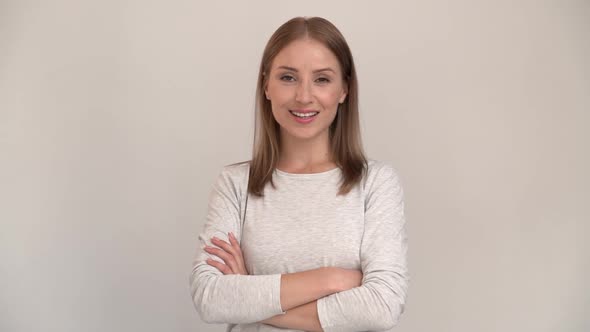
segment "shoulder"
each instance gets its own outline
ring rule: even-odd
[[[365,205],[365,210],[375,210],[384,211],[384,209],[393,208],[400,209],[403,214],[404,204],[404,190],[397,171],[391,164],[384,162],[372,160],[368,160],[368,170],[364,189]]]
[[[243,161],[245,162],[240,162],[223,166],[219,172],[216,182],[216,186],[218,190],[224,191],[229,193],[230,192],[238,198],[241,198],[243,194],[247,189],[249,174],[250,165],[250,161]]]
[[[367,172],[365,177],[364,184],[365,190],[372,190],[381,185],[387,182],[389,185],[400,186],[400,177],[398,171],[394,166],[389,163],[382,161],[371,159],[367,159]]]
[[[240,179],[245,176],[247,177],[249,173],[250,161],[242,161],[244,162],[239,162],[223,166],[220,172],[220,175],[228,178],[235,179]]]
[[[392,164],[382,161],[372,159],[368,159],[367,164],[367,176],[366,174],[367,181],[372,181],[381,179],[381,180],[389,178],[399,178],[399,174],[396,168]]]

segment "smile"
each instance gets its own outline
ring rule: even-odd
[[[297,112],[289,110],[289,112],[293,115],[295,120],[300,123],[308,123],[314,120],[315,118],[319,112],[315,111],[309,112]]]
[[[307,118],[312,117],[318,114],[320,112],[309,112],[301,113],[293,111],[289,111],[289,112],[297,117],[302,118]]]

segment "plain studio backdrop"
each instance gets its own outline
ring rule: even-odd
[[[390,162],[399,172],[405,189],[409,239],[410,285],[407,306],[397,330],[407,332],[590,331],[590,175],[590,1],[581,1],[326,1],[210,1],[3,1],[0,5],[0,331],[224,331],[224,325],[202,324],[191,302],[188,279],[199,232],[203,226],[210,186],[223,165],[250,158],[254,119],[254,96],[257,70],[264,45],[277,26],[295,16],[322,16],[332,21],[344,34],[355,56],[360,84],[360,109],[365,148],[371,158]]]

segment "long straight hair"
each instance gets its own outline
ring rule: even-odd
[[[256,113],[253,155],[250,165],[248,192],[256,196],[263,196],[263,189],[269,181],[274,188],[272,176],[278,162],[280,154],[280,128],[272,113],[271,104],[269,100],[265,98],[265,89],[273,60],[282,49],[292,42],[299,39],[310,38],[322,44],[330,50],[337,58],[343,75],[343,79],[348,88],[346,99],[339,106],[336,117],[329,128],[330,148],[331,157],[342,172],[341,182],[338,194],[345,195],[356,185],[360,183],[368,167],[361,140],[358,107],[358,86],[355,68],[351,52],[343,36],[337,28],[326,19],[319,17],[297,17],[288,21],[279,27],[270,38],[264,50],[260,65],[256,93]]]

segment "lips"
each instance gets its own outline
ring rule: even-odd
[[[318,111],[308,110],[289,110],[290,113],[297,122],[300,123],[306,124],[311,122],[316,118],[319,113]]]
[[[319,112],[314,109],[291,109],[293,110],[289,110],[292,111],[302,113],[317,112]]]
[[[302,118],[306,118],[314,116],[318,114],[320,112],[314,111],[300,111],[290,110],[289,112],[295,116]]]

